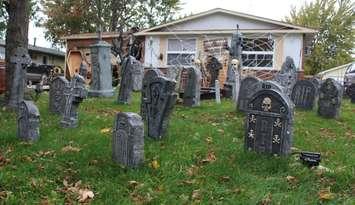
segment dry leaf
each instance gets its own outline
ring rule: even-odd
[[[108,134],[111,133],[111,128],[104,128],[100,130],[100,133],[104,134]]]
[[[230,177],[228,176],[224,176],[220,177],[220,179],[222,182],[226,182],[230,181]]]
[[[191,185],[196,183],[196,180],[194,179],[192,180],[186,180],[182,181],[183,183],[183,184],[187,185]]]
[[[216,161],[217,158],[216,157],[214,153],[215,152],[210,152],[208,153],[206,158],[202,160],[202,163],[208,163]]]
[[[328,188],[320,190],[318,193],[319,197],[320,200],[324,201],[326,200],[330,200],[334,198],[335,196],[335,194],[333,193],[331,193],[330,188],[329,186]]]
[[[154,169],[158,169],[160,166],[157,160],[153,160],[151,163],[151,167]]]
[[[294,184],[298,182],[299,181],[295,178],[297,177],[292,176],[288,176],[286,177],[287,181],[291,184]]]
[[[201,198],[201,192],[198,188],[198,190],[194,190],[192,193],[192,199],[195,200],[200,200]]]
[[[82,149],[76,147],[70,146],[72,145],[68,145],[62,148],[62,152],[78,152]]]
[[[0,155],[0,167],[4,166],[10,163],[10,160]]]
[[[269,195],[268,193],[260,203],[262,205],[267,205],[271,204],[272,201],[272,197],[270,192]]]
[[[191,166],[191,167],[187,169],[187,175],[191,177],[192,176],[196,175],[198,173],[199,169],[200,168],[194,165]]]
[[[208,144],[211,144],[213,142],[213,138],[212,137],[208,137],[205,139]]]
[[[91,190],[85,189],[80,189],[78,194],[79,194],[78,198],[77,198],[79,202],[82,202],[80,203],[86,202],[86,201],[94,198],[94,194]]]

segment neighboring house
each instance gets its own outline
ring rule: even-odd
[[[39,64],[52,65],[64,68],[64,65],[65,53],[61,51],[55,49],[42,47],[31,45],[29,45],[28,50],[28,51],[33,63]],[[4,40],[0,40],[0,59],[5,59],[5,47],[6,45]]]
[[[199,59],[204,65],[208,55],[213,55],[224,65],[223,70],[220,74],[220,81],[224,82],[229,58],[228,48],[230,45],[232,35],[237,29],[237,25],[244,38],[242,55],[244,72],[253,73],[260,76],[264,73],[276,73],[280,68],[287,55],[294,59],[298,71],[303,75],[303,59],[309,49],[308,48],[314,35],[317,31],[313,29],[297,26],[282,22],[260,17],[228,10],[217,8],[211,10],[187,17],[168,23],[143,30],[134,35],[145,37],[145,54],[144,63],[146,67],[154,66],[163,69],[167,69],[172,66],[180,65],[184,66],[192,64],[194,59]]]

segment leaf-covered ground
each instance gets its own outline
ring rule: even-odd
[[[244,127],[243,122],[244,117],[242,113],[236,113],[231,101],[223,100],[220,106],[211,101],[203,101],[201,107],[187,108],[177,105],[174,110],[166,138],[158,142],[145,137],[145,162],[142,168],[134,170],[118,166],[111,159],[111,130],[115,113],[119,111],[139,112],[140,97],[136,93],[132,105],[116,105],[114,98],[104,99],[87,99],[80,106],[80,126],[75,129],[62,129],[59,125],[60,117],[49,113],[47,101],[48,95],[44,94],[37,103],[41,113],[41,139],[33,145],[19,141],[16,136],[16,115],[4,109],[0,111],[0,204],[75,204],[84,202],[94,204],[310,204],[355,204],[355,105],[346,100],[343,102],[340,120],[323,119],[317,116],[316,112],[307,112],[296,109],[294,132],[294,147],[301,150],[322,152],[322,169],[311,170],[300,163],[295,155],[285,158],[259,155],[244,151],[243,144]]]

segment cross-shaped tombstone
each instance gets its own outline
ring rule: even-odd
[[[10,92],[9,101],[9,106],[14,108],[18,108],[19,104],[23,101],[24,97],[24,93],[26,78],[26,69],[29,64],[31,64],[31,59],[29,55],[28,54],[27,50],[22,47],[18,47],[20,48],[17,48],[14,55],[10,57],[10,63],[15,64],[15,71],[13,77],[12,84]]]
[[[65,103],[65,107],[62,121],[60,123],[62,127],[67,128],[74,128],[78,126],[78,114],[77,109],[79,105],[83,100],[83,99],[87,97],[87,92],[85,88],[85,81],[83,77],[77,74],[75,74],[73,78],[66,88],[64,89]]]

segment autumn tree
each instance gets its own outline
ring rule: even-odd
[[[43,0],[41,1],[46,18],[42,23],[47,30],[46,34],[46,38],[56,44],[61,42],[60,37],[67,35],[84,32],[93,32],[97,31],[98,25],[101,25],[103,31],[125,31],[132,27],[138,27],[143,28],[167,22],[172,19],[180,8],[180,0],[94,0],[90,1],[84,0]]]
[[[354,4],[351,0],[316,0],[313,2],[305,3],[300,9],[292,8],[290,15],[286,17],[286,21],[295,24],[318,29],[319,31],[314,38],[310,56],[306,57],[305,62],[305,72],[309,74],[315,74],[321,71],[340,65],[348,63],[352,60],[352,53],[354,46],[355,35],[353,25],[355,21]]]

